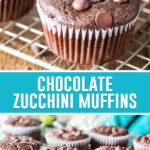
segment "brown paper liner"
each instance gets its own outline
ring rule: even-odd
[[[17,19],[22,16],[29,12],[29,11],[33,6],[35,2],[35,0],[1,0],[0,3],[0,22],[6,22],[8,21]]]
[[[129,42],[129,40],[133,30],[131,29],[125,32],[124,30],[123,34],[120,34],[116,37],[114,34],[111,38],[107,36],[104,40],[101,36],[99,39],[92,38],[94,39],[90,40],[87,37],[86,40],[82,40],[81,36],[79,36],[79,39],[73,39],[75,38],[69,39],[67,34],[64,38],[61,32],[61,34],[58,38],[57,33],[57,31],[53,36],[52,31],[53,30],[48,31],[48,29],[44,24],[44,29],[46,40],[51,51],[58,56],[63,59],[70,62],[80,64],[88,64],[86,65],[93,64],[103,64],[103,63],[117,59],[121,55],[123,54]]]

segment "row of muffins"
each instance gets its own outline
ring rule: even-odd
[[[84,64],[102,64],[106,62],[115,60],[119,57],[124,53],[126,49],[134,29],[135,23],[137,19],[140,7],[140,0],[58,0],[41,0],[37,0],[37,6],[39,14],[41,18],[46,39],[48,46],[52,52],[61,58],[65,60],[73,63]],[[35,2],[35,0],[0,0],[0,22],[17,19],[25,14],[31,9]]]
[[[117,126],[102,126],[95,128],[87,133],[84,132],[75,128],[76,127],[71,127],[67,129],[55,129],[47,133],[46,134],[45,136],[48,147],[47,150],[81,150],[88,150],[89,146],[90,145],[91,145],[91,149],[96,150],[133,150],[133,148],[131,147],[127,147],[130,134],[127,129]],[[12,150],[39,150],[40,144],[41,143],[37,141],[40,140],[42,126],[40,121],[37,119],[25,116],[19,116],[11,118],[10,118],[3,123],[3,127],[4,133],[8,136],[0,142],[0,149],[6,150],[10,150],[13,146],[17,148]],[[149,150],[150,148],[150,134],[145,135],[137,137],[134,141],[133,143],[134,143],[135,150]],[[24,147],[24,143],[26,148],[20,148],[20,145]]]

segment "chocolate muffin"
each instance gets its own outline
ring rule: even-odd
[[[3,150],[39,150],[40,148],[40,143],[32,138],[30,137],[22,136],[20,137],[14,136],[10,137],[7,137],[3,139],[0,143],[0,149]]]
[[[91,137],[91,145],[93,149],[95,149],[101,146],[122,146],[126,147],[127,146],[130,135],[127,129],[117,126],[101,126],[96,128],[95,128],[89,132],[89,136]]]
[[[89,136],[82,131],[75,128],[75,127],[71,127],[68,129],[56,129],[52,131],[47,133],[45,137],[46,137],[47,144],[52,147],[55,146],[63,146],[63,145],[67,146],[71,146],[79,149],[80,150],[84,150],[88,149],[89,143],[90,145],[90,140]]]
[[[37,0],[37,6],[42,22],[45,34],[46,39],[49,47],[51,51],[63,59],[74,63],[85,64],[102,64],[106,62],[111,61],[119,57],[125,50],[128,44],[129,40],[134,28],[134,26],[138,16],[140,3],[139,0],[58,0]]]
[[[5,22],[10,20],[14,20],[24,15],[29,12],[29,11],[33,6],[35,2],[35,0],[0,0],[0,22]]]
[[[7,136],[21,136],[25,135],[23,136],[28,136],[33,137],[33,138],[38,140],[40,139],[41,131],[41,123],[38,119],[29,117],[30,116],[18,116],[10,118],[5,121],[4,120],[3,126],[3,130]]]
[[[115,146],[114,146],[102,146],[99,148],[95,150],[135,150],[131,147],[127,147]]]
[[[135,150],[150,150],[150,134],[148,134],[146,135],[140,136],[138,137],[133,141]]]
[[[55,147],[49,147],[45,149],[48,150],[80,150],[78,148],[74,148],[69,146],[70,147],[62,146],[59,146]]]

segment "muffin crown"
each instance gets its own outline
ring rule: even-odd
[[[128,130],[119,126],[99,126],[101,127],[94,128],[92,131],[92,132],[103,135],[116,137],[120,136],[124,136],[129,134]]]
[[[9,119],[5,121],[5,125],[6,124],[18,127],[26,127],[39,126],[41,123],[38,119],[29,117],[27,116],[17,116],[15,117],[9,118]]]
[[[17,137],[18,136],[13,136],[11,137],[7,137],[3,139],[0,143],[0,149],[7,150],[39,150],[40,148],[40,142],[37,141],[30,137],[25,136],[21,136]]]
[[[41,8],[47,16],[51,18],[58,23],[64,24],[65,25],[72,26],[78,28],[104,29],[110,27],[114,27],[124,25],[128,23],[134,19],[137,15],[139,11],[139,7],[140,3],[139,0],[38,0],[39,4]]]
[[[84,131],[79,130],[74,127],[71,127],[67,129],[58,129],[54,130],[51,132],[49,134],[50,137],[57,137],[55,138],[60,139],[64,141],[73,141],[80,140],[88,138],[88,135],[83,132]]]

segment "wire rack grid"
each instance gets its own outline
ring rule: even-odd
[[[128,49],[124,55],[118,59],[112,62],[101,65],[90,65],[88,66],[84,65],[80,65],[69,63],[63,60],[51,53],[46,45],[44,35],[42,28],[40,19],[37,12],[35,8],[27,15],[20,19],[19,20],[0,25],[0,51],[5,52],[24,60],[37,65],[45,69],[50,70],[58,71],[65,70],[105,70],[103,71],[112,70],[150,70],[150,9],[149,2],[143,1],[141,8],[141,12],[139,17],[137,23],[133,36],[128,47]],[[42,49],[39,54],[33,54],[30,47],[33,43]]]

